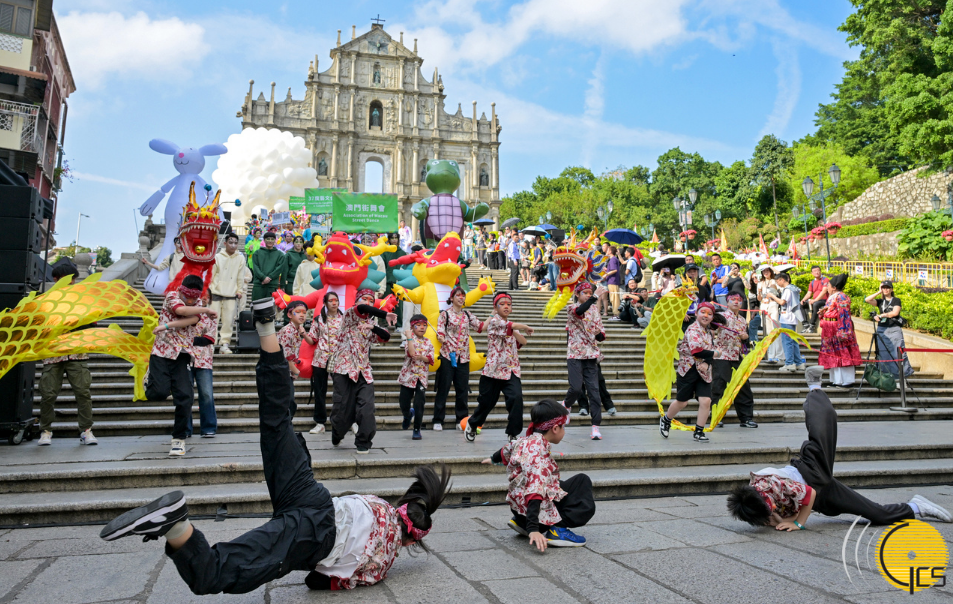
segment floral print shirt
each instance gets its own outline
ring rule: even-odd
[[[741,333],[747,333],[747,324],[743,318],[729,311],[723,314],[726,320],[726,327],[734,331],[729,331],[720,328],[715,331],[713,336],[714,350],[714,359],[735,361],[740,360],[742,353],[743,346],[740,336]]]
[[[330,355],[337,341],[339,332],[344,319],[343,314],[339,312],[336,316],[332,317],[328,316],[326,320],[321,317],[320,313],[315,316],[309,334],[312,339],[316,341],[316,346],[312,360],[312,365],[316,367],[326,368]]]
[[[549,443],[537,432],[509,443],[500,451],[502,460],[507,467],[509,484],[506,500],[514,512],[526,516],[528,502],[534,499],[540,500],[539,521],[541,525],[552,526],[560,521],[561,517],[553,503],[561,500],[567,493],[561,489],[558,466],[552,458]]]
[[[155,337],[152,354],[159,357],[174,360],[183,352],[192,354],[193,350],[192,342],[194,330],[194,325],[189,327],[173,328],[158,333]],[[159,317],[159,324],[163,325],[183,318],[174,313],[176,309],[186,306],[180,297],[178,291],[167,293]],[[195,306],[203,306],[200,299]]]
[[[376,319],[370,315],[365,316],[359,313],[356,304],[345,312],[338,339],[333,348],[327,369],[329,373],[346,374],[352,381],[357,382],[359,375],[363,375],[365,380],[369,384],[373,382],[369,355],[371,344],[381,342],[380,338],[372,330],[377,324]]]
[[[283,355],[288,361],[297,363],[301,343],[303,339],[299,331],[298,326],[290,322],[278,332],[277,337],[279,343],[282,349]]]
[[[469,333],[471,329],[479,331],[483,324],[471,313],[465,310],[457,311],[452,305],[440,313],[437,324],[437,336],[446,339],[441,346],[440,356],[449,359],[451,351],[456,353],[458,363],[464,363],[470,361]]]
[[[486,363],[481,374],[492,379],[508,380],[512,376],[521,377],[520,367],[518,355],[518,343],[513,333],[512,322],[507,321],[495,313],[485,322],[484,326],[487,331],[487,346]]]
[[[51,365],[57,363],[69,361],[83,361],[88,360],[88,354],[84,353],[77,354],[73,354],[66,356],[54,357],[48,358],[43,360],[43,365]]]
[[[752,472],[749,484],[757,490],[773,507],[772,511],[776,512],[783,518],[797,515],[802,507],[810,501],[811,487],[803,483],[773,473],[759,474]]]
[[[384,500],[372,495],[363,495],[364,500],[368,503],[374,514],[376,521],[358,568],[350,578],[345,579],[331,577],[331,590],[352,589],[361,585],[372,585],[384,579],[397,558],[402,542],[402,521],[396,510]]]
[[[599,358],[600,354],[596,339],[598,335],[604,333],[604,329],[599,311],[596,304],[591,305],[580,318],[575,311],[581,304],[571,304],[567,306],[568,314],[566,328],[568,337],[567,352],[567,359],[594,359]]]
[[[208,314],[199,315],[199,322],[190,328],[192,332],[191,336],[193,340],[192,350],[193,362],[194,367],[200,369],[213,369],[213,364],[214,344],[206,346],[194,346],[194,338],[203,336],[210,339],[214,342],[217,333],[218,323],[217,318],[211,318]]]
[[[714,350],[714,345],[711,333],[696,321],[688,327],[684,336],[679,342],[677,348],[679,355],[677,370],[678,375],[683,376],[690,370],[693,365],[697,366],[693,353],[705,350]],[[698,368],[699,373],[705,382],[711,383],[712,379],[711,365],[706,363],[704,369]]]
[[[398,383],[409,388],[416,388],[419,381],[423,389],[427,389],[429,365],[434,362],[434,345],[428,338],[412,335],[406,346],[406,353],[401,371],[398,377]],[[412,342],[416,355],[426,355],[426,360],[418,360],[410,358],[410,346]]]

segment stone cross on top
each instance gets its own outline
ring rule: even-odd
[[[380,18],[379,13],[378,13],[377,17],[371,19],[372,23],[382,27],[383,22],[387,21],[385,20]]]

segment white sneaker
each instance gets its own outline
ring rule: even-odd
[[[86,430],[80,434],[80,444],[85,445],[97,445],[98,441],[92,432],[91,428]]]
[[[911,502],[916,504],[920,511],[921,518],[929,518],[938,520],[946,523],[953,522],[953,518],[947,510],[919,495],[916,495],[912,498]]]
[[[351,432],[355,434],[356,435],[358,431],[358,425],[357,423],[353,423],[351,426]]]
[[[591,440],[602,440],[602,436],[598,426],[592,426],[591,431]]]
[[[315,424],[317,425],[308,432],[311,434],[320,434],[324,432],[326,428],[324,424]]]
[[[229,345],[222,344],[220,348],[220,354],[229,355],[229,354],[233,354],[233,351],[227,346]]]
[[[797,369],[796,370],[796,365],[785,365],[778,369],[778,372],[791,373],[795,372]]]
[[[442,431],[443,429],[442,424],[440,423],[434,423],[432,426],[432,430],[437,431]]]
[[[169,453],[170,456],[184,456],[186,452],[185,445],[185,440],[181,439],[173,439],[171,443],[171,449]]]
[[[47,430],[42,432],[37,443],[39,447],[40,446],[47,446],[51,445],[52,432]]]

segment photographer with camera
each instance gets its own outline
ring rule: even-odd
[[[621,295],[622,301],[619,307],[620,312],[619,316],[622,321],[630,323],[633,328],[639,327],[643,328],[647,328],[651,315],[651,309],[647,305],[648,294],[646,288],[636,287],[635,283],[635,279],[630,279],[627,285],[626,292]]]
[[[901,300],[893,295],[893,284],[889,281],[883,281],[880,286],[880,290],[866,297],[864,301],[876,307],[879,311],[870,311],[870,317],[876,324],[876,333],[878,349],[878,360],[896,359],[897,349],[905,346],[902,328],[907,322],[901,316]],[[883,363],[883,369],[890,373],[894,378],[899,379],[899,371],[896,363]],[[904,369],[904,378],[911,376],[914,372],[905,352],[903,359]]]

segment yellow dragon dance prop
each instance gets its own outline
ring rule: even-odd
[[[570,238],[566,244],[558,247],[553,254],[553,260],[557,267],[557,277],[554,286],[555,293],[549,300],[544,308],[543,314],[544,318],[551,320],[567,305],[573,294],[574,288],[579,281],[590,277],[594,283],[605,271],[605,261],[598,247],[599,236],[598,231],[594,230],[585,240],[577,243],[575,233]]]
[[[158,314],[142,293],[121,281],[100,282],[102,273],[97,273],[74,285],[70,285],[71,277],[64,277],[49,290],[40,295],[33,291],[12,309],[0,311],[0,378],[18,363],[82,353],[100,353],[120,357],[134,365],[130,373],[135,379],[135,400],[145,400],[142,379],[146,372],[154,338],[153,331],[158,323]],[[72,331],[98,321],[120,316],[135,316],[143,319],[143,325],[137,336],[126,334],[117,324],[106,328],[95,328],[78,331]]]
[[[660,414],[666,413],[661,401],[669,399],[676,376],[674,362],[678,358],[677,345],[683,334],[681,327],[686,313],[692,301],[686,288],[678,288],[660,300],[653,311],[652,318],[644,333],[646,340],[646,350],[644,360],[644,375],[649,397],[656,401]],[[741,387],[750,377],[766,353],[771,343],[782,334],[786,334],[810,348],[806,340],[800,335],[788,329],[775,329],[757,344],[742,360],[738,368],[733,370],[732,378],[728,384],[721,400],[713,404],[709,424],[704,430],[709,433],[723,418],[733,402]],[[695,426],[686,426],[674,418],[672,428],[692,432]]]

